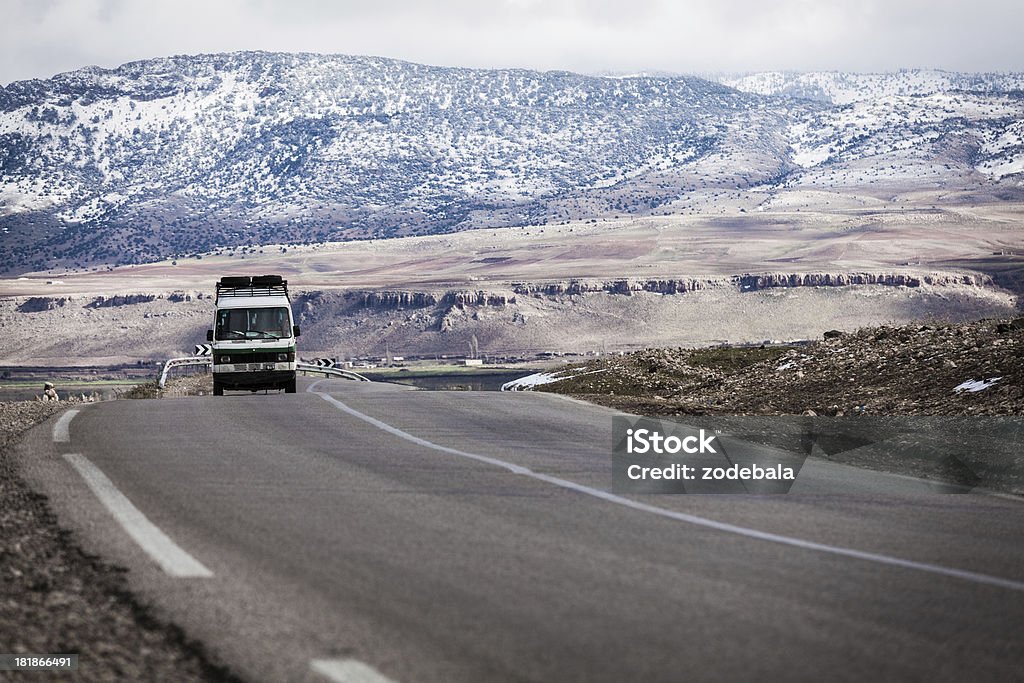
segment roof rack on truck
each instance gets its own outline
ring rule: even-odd
[[[279,275],[261,275],[257,276],[224,276],[216,283],[216,294],[218,298],[230,296],[244,296],[248,297],[259,296],[288,295],[287,282]]]

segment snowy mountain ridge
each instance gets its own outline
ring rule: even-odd
[[[771,71],[737,75],[714,75],[711,79],[740,91],[765,96],[785,96],[823,102],[829,104],[842,105],[888,97],[923,96],[956,92],[994,94],[1024,91],[1024,73],[961,73],[938,70],[913,69],[887,73],[802,72]]]
[[[886,76],[841,74],[717,83],[694,77],[601,78],[568,73],[431,67],[381,58],[248,52],[149,59],[108,70],[94,67],[0,88],[0,242],[7,272],[139,262],[230,247],[438,233],[477,228],[558,223],[633,215],[725,214],[770,209],[774,190],[789,187],[902,187],[969,187],[992,182],[1018,187],[1024,166],[1022,75],[966,75],[908,72]],[[787,97],[796,81],[846,103]]]

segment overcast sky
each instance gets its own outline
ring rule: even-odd
[[[89,65],[112,67],[128,61],[159,56],[256,49],[387,56],[436,65],[560,69],[590,73],[652,71],[692,73],[774,70],[834,70],[873,71],[925,67],[972,71],[1024,71],[1024,0],[439,0],[63,0],[0,0],[0,83],[47,76]]]

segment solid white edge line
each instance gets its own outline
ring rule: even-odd
[[[395,683],[390,679],[384,676],[368,665],[357,660],[349,659],[315,659],[310,662],[311,669],[316,672],[337,683]]]
[[[52,431],[52,439],[54,443],[70,443],[70,434],[69,429],[70,423],[80,411],[79,409],[70,409],[61,415],[54,425]]]
[[[307,387],[307,392],[314,393],[341,410],[389,433],[421,446],[503,468],[511,472],[636,510],[687,523],[760,540],[892,566],[906,568],[1012,590],[1024,591],[1024,582],[995,576],[842,547],[829,545],[721,522],[691,514],[664,509],[615,494],[557,477],[532,471],[528,468],[498,459],[462,451],[433,443],[410,434],[356,410],[327,394],[314,391],[321,380]]]
[[[76,453],[68,453],[63,457],[76,469],[99,500],[132,539],[170,576],[180,578],[208,578],[213,576],[212,572],[181,548],[154,524],[119,491],[110,479],[84,456]]]

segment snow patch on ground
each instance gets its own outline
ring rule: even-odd
[[[576,374],[565,374],[561,372],[546,372],[534,373],[530,375],[510,381],[502,385],[501,391],[528,391],[532,390],[536,387],[562,380],[575,378],[580,376],[605,372],[611,368],[604,368],[598,370]]]
[[[959,393],[964,391],[971,392],[978,392],[986,389],[992,386],[999,381],[1002,377],[994,377],[982,380],[975,380],[971,379],[962,383],[953,389],[953,393]]]

